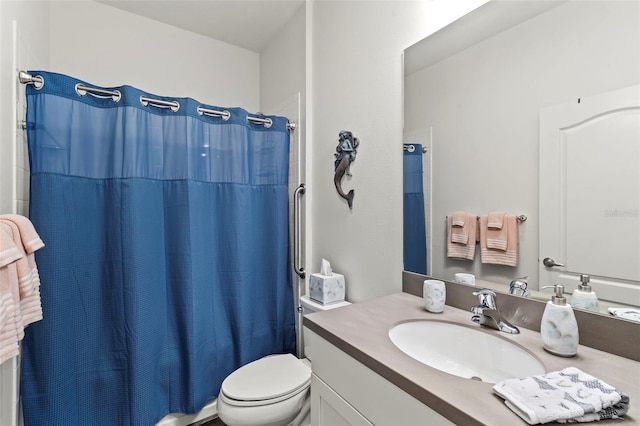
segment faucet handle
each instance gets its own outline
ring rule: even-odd
[[[481,290],[474,291],[472,295],[478,296],[481,305],[486,306],[487,308],[496,310],[497,306],[495,298],[496,298],[496,294],[494,291],[487,289],[479,289]]]
[[[528,284],[527,282],[528,276],[524,276],[526,277],[517,278],[511,281],[509,288],[509,293],[515,295],[519,296],[528,297],[529,291],[527,290]]]

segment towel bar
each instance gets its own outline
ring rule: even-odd
[[[527,216],[523,214],[519,215],[517,217],[518,222],[523,222],[527,220]],[[448,220],[448,216],[445,216],[445,221]],[[477,216],[477,219],[480,219],[480,216]]]

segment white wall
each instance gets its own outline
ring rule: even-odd
[[[433,275],[451,279],[455,272],[468,271],[491,281],[507,284],[515,277],[529,275],[532,288],[538,287],[538,113],[540,108],[619,88],[640,83],[640,2],[575,2],[571,1],[407,77],[406,84],[405,132],[409,133],[433,126],[433,240]],[[529,217],[520,227],[520,261],[517,268],[481,264],[478,252],[474,263],[446,259],[445,234],[445,216],[458,209],[481,214],[500,209]]]
[[[28,214],[28,161],[25,132],[17,126],[17,120],[24,119],[25,104],[24,87],[16,83],[17,69],[44,68],[48,66],[49,52],[48,37],[49,11],[47,3],[1,0],[0,5],[0,92],[2,96],[0,100],[0,214],[11,213]],[[18,417],[19,395],[18,391],[19,361],[16,356],[0,365],[0,425],[15,425]]]
[[[28,206],[28,161],[24,131],[17,127],[17,120],[24,119],[25,100],[23,86],[16,83],[16,70],[47,67],[49,58],[48,32],[49,28],[49,8],[47,2],[32,1],[28,2],[1,0],[0,5],[0,92],[2,96],[0,104],[0,213],[15,212],[25,214]]]
[[[309,72],[312,79],[312,94],[306,93],[312,106],[312,183],[309,187],[313,219],[311,265],[306,265],[311,272],[318,272],[322,258],[329,259],[335,271],[345,274],[348,300],[359,301],[401,290],[402,254],[402,161],[403,93],[402,50],[481,3],[435,1],[312,1],[312,64]],[[352,212],[338,195],[333,184],[335,151],[340,130],[351,130],[360,141],[357,158],[351,166],[352,179],[345,177],[342,182],[345,192],[354,188],[355,194]]]
[[[275,38],[260,54],[260,108],[265,113],[280,105],[283,101],[300,92],[304,92],[305,84],[305,27],[305,17],[306,9],[303,3],[295,14]]]
[[[289,160],[289,195],[290,239],[292,243],[292,262],[295,255],[293,237],[294,218],[293,213],[294,202],[293,193],[300,183],[308,183],[305,177],[304,159],[307,145],[305,136],[306,120],[306,111],[303,107],[306,101],[306,66],[305,62],[306,52],[306,6],[303,4],[280,32],[260,54],[260,95],[261,111],[266,114],[284,115],[296,123],[296,129],[291,134]],[[300,281],[298,277],[293,275],[295,289],[304,286],[304,280]],[[302,217],[304,217],[304,202],[301,203]],[[301,258],[301,267],[306,263]],[[304,246],[301,251],[304,258]],[[294,297],[299,296],[296,290]]]
[[[240,106],[252,112],[259,111],[259,54],[244,49],[89,0],[51,1],[50,42],[50,71],[66,74],[99,86],[131,85],[145,91],[164,96],[192,97],[201,102],[218,106],[234,107]]]

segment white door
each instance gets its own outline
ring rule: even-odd
[[[640,85],[614,91],[542,109],[540,113],[540,225],[539,258],[540,285],[564,284],[566,292],[571,292],[579,285],[579,274],[590,274],[592,286],[599,298],[625,304],[640,305]],[[544,266],[545,257],[564,266]]]

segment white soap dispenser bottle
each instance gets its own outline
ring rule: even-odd
[[[589,284],[590,276],[585,274],[581,274],[580,277],[581,282],[577,289],[574,290],[570,300],[570,305],[574,308],[578,308],[596,312],[600,312],[597,295]]]
[[[542,318],[540,327],[542,340],[544,349],[549,352],[556,355],[567,357],[575,356],[578,350],[579,338],[577,322],[571,305],[566,303],[566,299],[563,294],[565,288],[561,285],[541,287],[544,288],[554,287],[554,294],[549,302],[547,302]]]

